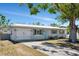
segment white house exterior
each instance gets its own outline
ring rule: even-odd
[[[30,25],[18,24],[14,24],[10,26],[10,28],[11,36],[10,34],[11,40],[15,41],[28,40],[37,40],[48,39],[52,37],[66,37],[66,28],[53,27],[49,26],[44,26],[34,25]]]

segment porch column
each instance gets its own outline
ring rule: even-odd
[[[67,31],[66,29],[64,35],[65,33],[65,37],[67,37]]]
[[[59,30],[57,30],[57,35],[59,38]]]

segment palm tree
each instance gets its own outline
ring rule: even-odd
[[[31,16],[32,14],[36,14],[41,11],[40,10],[40,9],[45,11],[45,10],[49,12],[51,14],[55,14],[59,13],[59,16],[56,18],[58,19],[62,22],[64,23],[65,22],[69,22],[70,29],[70,33],[68,34],[70,34],[69,39],[70,42],[75,43],[77,42],[77,33],[76,35],[77,30],[76,27],[75,22],[79,17],[79,4],[71,3],[55,3],[47,4],[49,3],[43,4],[45,3],[41,4],[43,3],[39,4],[26,4],[29,8]]]

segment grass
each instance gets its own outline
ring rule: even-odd
[[[48,43],[49,44],[58,46],[63,47],[68,47],[74,49],[79,50],[79,43],[74,44],[74,43],[67,42],[65,41],[69,39],[58,39],[56,40],[48,40],[47,44]]]
[[[36,50],[22,44],[13,44],[9,41],[0,41],[0,55],[3,56],[47,56],[47,55]]]
[[[66,39],[57,39],[55,40],[51,39],[53,40],[48,40],[49,43],[54,43],[52,44],[60,43],[64,43],[65,40],[68,40]]]

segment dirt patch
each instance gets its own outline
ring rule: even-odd
[[[47,55],[36,50],[22,44],[14,44],[9,41],[0,41],[0,56],[47,56]]]
[[[40,52],[34,49],[29,47],[22,44],[18,44],[17,43],[16,48],[20,48],[16,50],[20,51],[25,55],[34,56],[32,55],[37,56],[46,56],[46,54]]]
[[[7,40],[3,41],[0,41],[0,47],[5,47],[6,46],[13,45],[13,43]]]

